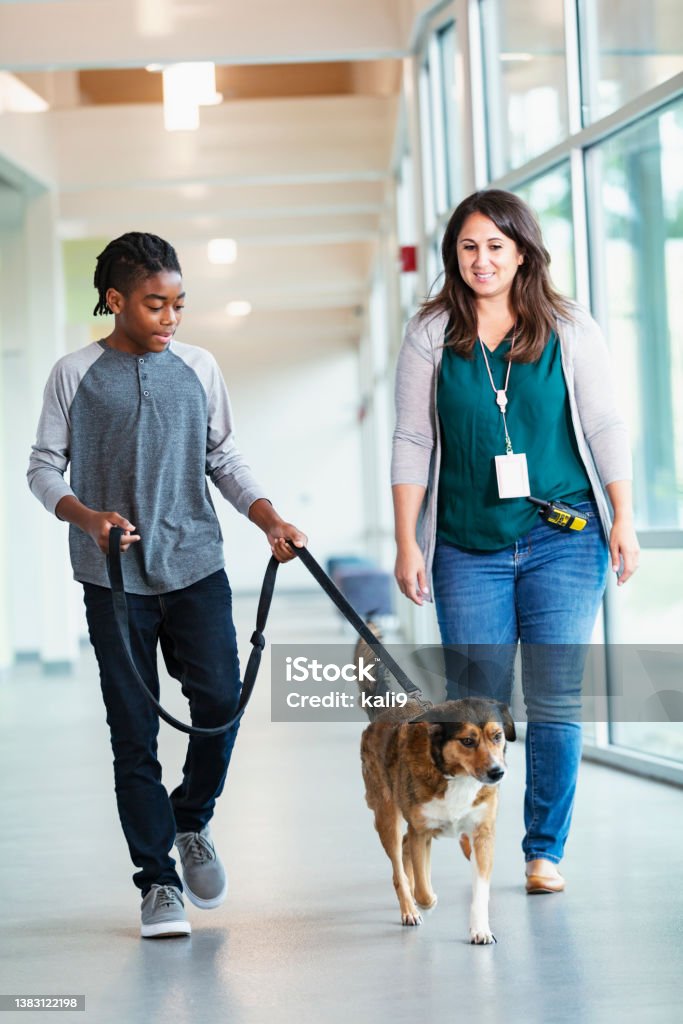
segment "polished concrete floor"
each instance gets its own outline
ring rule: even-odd
[[[139,901],[114,805],[110,749],[93,658],[86,649],[76,675],[44,678],[36,667],[24,663],[0,682],[1,857],[3,882],[0,994],[85,994],[87,1012],[60,1014],[60,1019],[126,1024],[226,1020],[240,1024],[320,1024],[455,1020],[488,1024],[629,1024],[679,1021],[681,997],[683,802],[680,790],[592,765],[583,765],[572,836],[563,869],[569,884],[563,896],[527,897],[522,889],[521,826],[523,751],[520,745],[509,747],[510,774],[503,784],[491,912],[497,946],[473,947],[466,942],[470,871],[453,839],[436,843],[432,869],[439,903],[419,929],[401,928],[387,861],[364,802],[357,750],[361,724],[270,724],[268,660],[239,738],[226,789],[212,827],[230,875],[229,899],[220,909],[204,913],[190,906],[192,938],[148,942],[139,939]],[[335,615],[324,596],[290,598],[277,596],[267,637],[272,641],[341,638]],[[160,747],[166,784],[176,785],[185,739],[162,724]],[[238,632],[247,648],[256,601],[239,600]],[[183,710],[169,683],[165,691],[172,709]],[[45,1013],[22,1012],[21,1020],[45,1020]]]

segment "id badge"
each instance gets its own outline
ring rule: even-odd
[[[499,496],[501,499],[523,497],[528,497],[530,493],[526,455],[522,453],[513,453],[495,456],[495,462]]]

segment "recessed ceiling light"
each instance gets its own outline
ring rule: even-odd
[[[249,315],[252,311],[252,307],[251,303],[245,300],[235,300],[228,303],[226,307],[226,311],[230,317],[244,317]]]
[[[237,245],[235,239],[225,238],[211,239],[208,243],[208,258],[210,263],[215,264],[230,264],[234,263],[237,257]]]
[[[163,67],[163,88],[164,122],[167,131],[193,130],[199,129],[199,106],[214,105],[222,103],[222,95],[216,92],[215,65],[211,62],[183,62]]]
[[[522,52],[500,52],[500,60],[503,62],[529,62],[534,59],[533,54]]]

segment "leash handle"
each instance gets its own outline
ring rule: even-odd
[[[111,586],[114,620],[134,678],[163,720],[178,730],[190,735],[207,737],[221,735],[233,727],[242,717],[253,691],[260,664],[262,652],[265,646],[265,639],[263,635],[272,599],[279,562],[272,556],[267,567],[258,604],[256,628],[251,638],[252,648],[245,672],[236,713],[228,722],[220,726],[208,728],[186,724],[166,711],[149,689],[142,678],[136,665],[131,646],[128,610],[123,578],[120,544],[124,532],[120,527],[112,526],[109,536],[109,553],[107,559],[107,569]]]
[[[404,690],[427,710],[433,705],[424,697],[420,688],[415,685],[367,626],[363,620],[311,554],[306,547],[298,547],[288,538],[287,543],[303,563],[314,578],[344,616],[378,657]]]

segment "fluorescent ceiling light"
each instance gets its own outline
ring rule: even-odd
[[[199,106],[220,104],[223,96],[215,90],[215,65],[210,62],[185,62],[168,66],[163,69],[163,84],[164,118],[166,130],[196,130],[199,126]]]
[[[228,303],[226,307],[226,311],[230,317],[244,317],[249,315],[252,311],[252,307],[250,302],[242,300],[236,300]]]
[[[208,246],[208,258],[210,263],[215,264],[231,264],[235,262],[237,257],[237,245],[235,240],[227,238],[217,238],[209,241]]]
[[[221,94],[216,91],[216,79],[215,64],[211,62],[196,62],[180,65],[185,68],[186,81],[198,105],[206,106],[217,105],[221,103],[223,98]]]
[[[500,54],[500,60],[503,62],[529,62],[534,59],[533,54],[521,52],[504,52]]]
[[[49,110],[49,104],[33,90],[10,72],[0,71],[0,112],[43,112]]]
[[[194,130],[199,129],[199,109],[198,102],[186,87],[186,78],[182,65],[173,65],[163,69],[163,90],[164,124],[167,131]]]
[[[167,131],[197,130],[200,124],[199,117],[199,108],[196,104],[173,101],[168,103],[164,101],[164,126]]]

